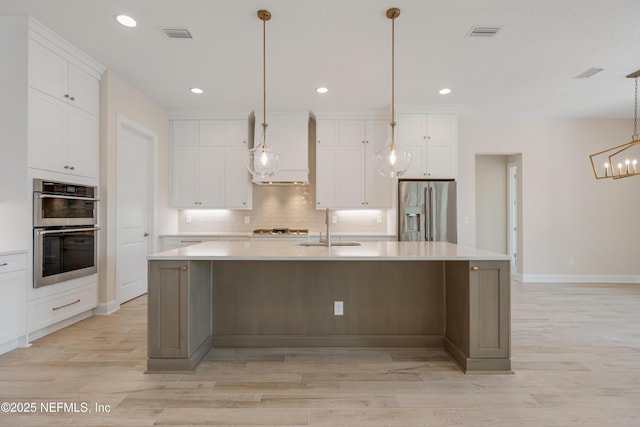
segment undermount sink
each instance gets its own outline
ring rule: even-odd
[[[325,247],[334,246],[359,246],[362,244],[358,242],[333,242],[329,245],[325,242],[319,242],[315,241],[317,242],[301,242],[296,244],[296,246],[310,247],[311,246],[321,246]]]

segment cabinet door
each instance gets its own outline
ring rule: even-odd
[[[508,261],[474,261],[469,277],[469,353],[471,357],[483,358],[500,357],[507,358],[510,354],[510,311],[510,270]]]
[[[326,139],[318,140],[316,147],[316,208],[331,208],[336,206],[336,158],[338,147],[331,145],[326,145],[322,142]]]
[[[340,120],[335,120],[321,119],[316,121],[316,142],[318,147],[332,146],[339,145],[339,132]]]
[[[26,270],[20,270],[7,273],[0,274],[0,346],[25,334],[26,330]],[[0,257],[0,264],[2,264],[2,257]]]
[[[409,168],[401,178],[406,179],[424,179],[427,177],[426,168],[426,143],[423,141],[416,144],[408,144],[403,142],[403,147],[410,151],[411,155],[411,160]]]
[[[67,87],[68,69],[68,62],[64,59],[52,51],[37,42],[30,40],[29,47],[29,83],[31,87],[50,95],[60,100],[66,100],[64,95],[68,95]]]
[[[99,109],[99,84],[96,79],[75,65],[68,63],[68,91],[70,104],[87,112],[98,117]]]
[[[426,155],[427,171],[426,176],[429,178],[455,178],[455,146],[450,143],[439,143],[428,141],[427,144],[427,151]]]
[[[69,168],[64,148],[66,136],[67,104],[62,101],[35,90],[30,91],[29,114],[28,159],[30,167],[58,172],[67,172]]]
[[[226,208],[251,208],[251,204],[249,198],[251,194],[251,177],[246,166],[247,156],[247,148],[241,144],[237,146],[229,146],[225,147],[225,172],[224,181],[225,185],[224,192],[224,203]]]
[[[198,155],[199,151],[197,147],[180,147],[172,149],[172,174],[171,178],[172,184],[171,198],[173,207],[180,208],[193,208],[198,207],[200,202],[197,190],[198,181],[197,176]]]
[[[150,358],[188,357],[188,341],[189,301],[188,285],[189,275],[187,261],[149,261],[148,319],[148,350]]]
[[[340,120],[339,133],[339,145],[343,147],[349,146],[354,147],[361,147],[366,141],[365,120]]]
[[[362,140],[359,145],[353,146],[340,146],[337,150],[336,161],[336,208],[361,208],[366,207],[365,190],[365,145]]]
[[[426,118],[426,124],[427,128],[426,135],[429,140],[439,142],[449,142],[457,140],[457,118],[455,114],[428,114]]]
[[[197,147],[199,144],[199,128],[197,120],[173,120],[171,123],[171,141],[172,147],[181,147],[185,146],[192,147]]]
[[[398,127],[397,131],[398,140],[404,142],[415,144],[420,141],[424,141],[427,135],[426,126],[426,114],[422,113],[398,113],[397,118]]]
[[[385,147],[389,128],[389,122],[381,120],[368,120],[366,123],[366,149],[365,170],[366,174],[365,181],[365,189],[366,207],[371,208],[388,208],[392,206],[392,195],[393,187],[397,181],[381,175],[376,169],[375,152],[379,149]]]
[[[225,120],[199,120],[199,137],[198,142],[200,146],[221,146],[225,145],[226,132],[225,127]]]
[[[68,109],[68,134],[66,150],[69,172],[77,175],[95,178],[98,176],[98,117],[83,110],[69,106]]]
[[[199,197],[198,198],[200,203],[199,207],[214,208],[225,208],[225,151],[224,147],[203,147],[199,149],[198,160],[197,184]]]
[[[242,146],[246,150],[248,146],[247,142],[248,138],[248,120],[242,119],[235,120],[226,120],[225,123],[225,144],[228,146]]]

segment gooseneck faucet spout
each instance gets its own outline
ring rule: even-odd
[[[331,245],[331,230],[330,223],[331,225],[330,210],[331,209],[327,208],[325,213],[326,233],[326,244],[329,248]]]

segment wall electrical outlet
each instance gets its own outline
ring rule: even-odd
[[[250,216],[245,216],[244,218],[244,222],[245,224],[249,224],[250,222]]]
[[[331,223],[333,224],[337,224],[338,222],[338,217],[335,215],[334,214],[331,218]]]
[[[344,313],[344,306],[343,301],[334,301],[334,315],[337,316],[342,316]]]
[[[192,217],[189,215],[187,215],[185,219],[186,223],[190,224],[191,222],[192,224]]]

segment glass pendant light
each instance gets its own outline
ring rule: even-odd
[[[262,133],[258,144],[252,149],[248,150],[248,157],[247,166],[255,181],[260,181],[267,180],[280,169],[280,154],[267,146],[267,129],[268,125],[266,119],[267,110],[266,105],[266,21],[270,20],[271,16],[270,12],[266,10],[259,10],[257,14],[259,18],[263,23],[263,112]]]
[[[387,10],[386,17],[392,20],[392,89],[391,116],[389,137],[386,145],[375,152],[375,156],[376,170],[385,177],[392,178],[396,178],[401,176],[409,169],[411,158],[411,153],[406,149],[396,145],[395,141],[396,137],[395,104],[395,20],[400,14],[399,8],[392,8]]]

